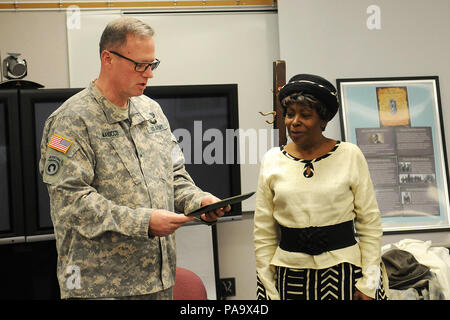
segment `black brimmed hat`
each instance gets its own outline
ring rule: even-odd
[[[339,101],[336,88],[328,81],[320,76],[309,74],[299,74],[292,77],[287,84],[282,87],[278,95],[280,104],[284,98],[292,94],[301,92],[305,94],[311,94],[321,102],[327,109],[327,121],[331,120],[337,112],[339,107]]]

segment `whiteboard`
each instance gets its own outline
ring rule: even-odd
[[[121,17],[121,11],[79,12],[79,23],[75,24],[71,23],[72,17],[68,10],[67,15],[67,38],[68,50],[69,72],[69,84],[71,88],[84,88],[88,86],[89,82],[97,78],[99,74],[100,68],[99,41],[102,33],[106,25],[113,20]]]

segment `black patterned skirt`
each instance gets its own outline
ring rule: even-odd
[[[296,269],[276,266],[276,287],[280,295],[280,300],[352,300],[356,287],[356,282],[362,275],[361,268],[348,263],[343,263],[324,269]],[[257,299],[262,300],[266,299],[265,289],[259,278],[257,278]],[[375,300],[383,300],[387,299],[383,285],[382,279],[380,279],[380,284],[375,296]]]

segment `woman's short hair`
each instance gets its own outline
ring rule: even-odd
[[[154,35],[154,31],[151,27],[140,20],[132,17],[124,17],[115,20],[109,23],[105,28],[102,34],[99,45],[99,50],[100,54],[106,49],[111,49],[119,47],[126,44],[126,39],[127,35],[144,36],[151,37]]]
[[[281,101],[281,105],[283,108],[283,116],[286,116],[287,110],[288,107],[294,104],[302,105],[311,107],[311,108],[315,109],[318,114],[320,119],[327,120],[329,115],[329,110],[317,98],[310,94],[305,94],[302,92],[296,92],[287,96]]]

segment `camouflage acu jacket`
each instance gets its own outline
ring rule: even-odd
[[[184,157],[171,131],[167,120],[158,104],[146,96],[129,98],[129,109],[122,110],[108,101],[92,82],[89,87],[69,99],[46,120],[41,145],[40,171],[48,189],[50,200],[51,216],[54,226],[58,256],[57,274],[62,298],[77,297],[108,297],[147,294],[169,288],[174,285],[176,260],[175,236],[157,237],[148,234],[150,217],[154,209],[184,212],[198,208],[203,197],[208,194],[196,187],[184,167]]]

